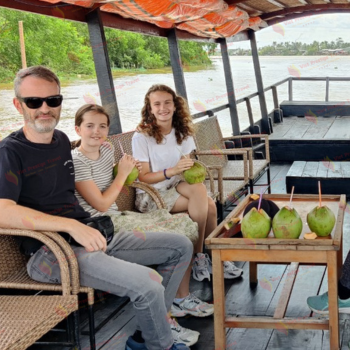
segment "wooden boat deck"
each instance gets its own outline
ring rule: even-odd
[[[316,140],[322,139],[327,140],[350,140],[350,128],[348,127],[350,122],[350,116],[334,117],[318,117],[314,116],[302,117],[285,117],[282,124],[274,124],[274,131],[272,135],[270,135],[270,140],[286,140],[293,139]]]
[[[259,282],[257,288],[250,290],[248,278],[248,264],[240,261],[237,265],[244,269],[243,277],[232,281],[226,279],[226,310],[231,315],[263,315],[272,316],[283,286],[283,282],[288,274],[288,267],[284,265],[260,265],[258,269],[258,276]],[[314,330],[286,330],[282,323],[279,329],[228,329],[227,334],[227,350],[266,350],[280,349],[303,350],[307,349],[322,350],[329,349],[328,331]],[[327,274],[323,266],[301,266],[298,274],[290,301],[286,316],[298,319],[311,315],[306,303],[308,296],[326,291]],[[129,303],[108,323],[96,334],[97,349],[106,350],[124,350],[127,337],[134,332],[136,322],[132,305]],[[214,350],[213,317],[204,318],[187,317],[177,319],[182,326],[196,330],[201,333],[198,343],[190,348],[194,350]],[[271,171],[272,187],[272,193],[286,193],[285,177],[291,165],[290,163],[272,165]],[[96,324],[114,310],[121,299],[111,295],[101,295],[101,300],[96,300]],[[342,349],[347,349],[350,341],[350,317],[341,313],[340,318],[341,339]],[[344,231],[344,259],[350,247],[350,237],[347,233],[350,229],[350,209],[347,209],[345,214]],[[200,287],[208,298],[211,293],[210,282],[200,283],[192,281],[191,290],[196,292]],[[90,349],[88,336],[82,336],[82,350]],[[56,347],[31,346],[32,350],[46,349],[55,350],[60,348]],[[81,318],[86,329],[87,321],[83,308]],[[264,177],[258,182],[265,183]]]
[[[285,117],[282,124],[274,124],[273,129],[274,132],[269,136],[270,144],[271,162],[277,162],[310,161],[341,161],[350,160],[350,128],[349,130],[350,117],[310,117]]]

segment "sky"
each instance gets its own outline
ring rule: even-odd
[[[303,17],[279,23],[256,32],[257,45],[260,47],[271,45],[275,40],[277,43],[286,42],[292,42],[296,41],[306,43],[311,43],[314,41],[335,41],[339,37],[343,38],[344,42],[349,41],[350,35],[350,14],[341,14],[336,13],[332,14],[321,14]],[[236,48],[250,49],[249,41],[234,44],[235,49]]]

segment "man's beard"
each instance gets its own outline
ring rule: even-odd
[[[36,118],[38,117],[36,116],[43,115],[43,113],[42,112],[38,112],[32,117],[25,112],[27,111],[24,111],[24,118],[27,122],[28,124],[27,125],[34,130],[39,133],[45,133],[50,132],[54,130],[59,121],[59,115],[50,111],[49,112],[44,114],[45,115],[50,115],[52,118],[45,120]]]

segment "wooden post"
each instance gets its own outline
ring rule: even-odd
[[[277,91],[277,87],[276,86],[272,86],[272,92],[273,96],[274,108],[277,109],[279,108],[278,95]]]
[[[265,97],[263,84],[260,66],[257,45],[255,36],[255,32],[253,30],[249,30],[248,33],[251,45],[252,56],[255,73],[256,80],[259,99],[261,113],[262,119],[262,133],[270,134],[271,132],[270,128],[269,123],[267,108]]]
[[[185,81],[182,66],[181,59],[178,42],[175,28],[169,30],[168,37],[167,35],[170,56],[170,60],[172,68],[175,86],[177,94],[185,98],[188,102]]]
[[[86,17],[90,38],[90,42],[93,52],[95,67],[100,94],[102,104],[109,114],[111,119],[109,134],[116,134],[122,132],[119,113],[114,85],[110,65],[105,35],[103,25],[100,14],[100,9],[93,10]]]
[[[338,285],[337,258],[337,251],[327,251],[328,291],[329,315],[329,331],[330,349],[339,349],[340,342],[339,331],[339,321],[338,298]]]
[[[289,101],[293,101],[293,79],[291,76],[288,81],[288,91]]]
[[[25,47],[25,43],[23,29],[23,22],[21,21],[19,21],[19,29],[20,43],[21,57],[22,63],[22,67],[23,69],[27,68],[26,57]]]
[[[250,126],[252,129],[254,126],[254,122],[252,109],[250,101],[250,99],[246,97],[243,99],[245,100],[247,109],[248,115]]]
[[[226,349],[225,323],[225,295],[224,290],[225,288],[224,283],[223,268],[223,264],[221,258],[220,250],[212,250],[213,274],[213,283],[214,305],[214,326],[215,346],[215,350],[222,350]]]
[[[221,39],[219,40],[223,62],[225,78],[228,101],[231,120],[232,130],[234,136],[240,135],[240,129],[239,120],[236,101],[235,94],[234,86],[230,62],[230,58],[228,54],[227,43],[226,39]]]

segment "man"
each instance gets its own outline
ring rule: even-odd
[[[131,232],[119,231],[107,247],[105,238],[99,231],[80,222],[89,216],[79,205],[74,193],[74,169],[71,156],[69,140],[64,133],[55,129],[60,117],[62,98],[60,94],[60,83],[56,75],[45,67],[35,66],[19,71],[16,77],[14,105],[24,118],[24,127],[8,136],[0,144],[0,227],[60,232],[68,242],[75,242],[72,246],[79,263],[80,284],[130,298],[134,306],[140,330],[127,340],[126,349],[151,350],[176,349],[180,350],[190,349],[180,342],[175,345],[167,314],[192,255],[192,244],[186,237],[175,234],[160,234],[148,232],[145,239],[138,238]],[[21,250],[30,257],[27,267],[29,275],[34,279],[43,282],[59,283],[60,279],[59,268],[51,251],[37,241],[29,238],[21,238],[19,242]],[[158,265],[161,277],[151,269],[143,265]],[[45,270],[41,266],[50,266]]]

